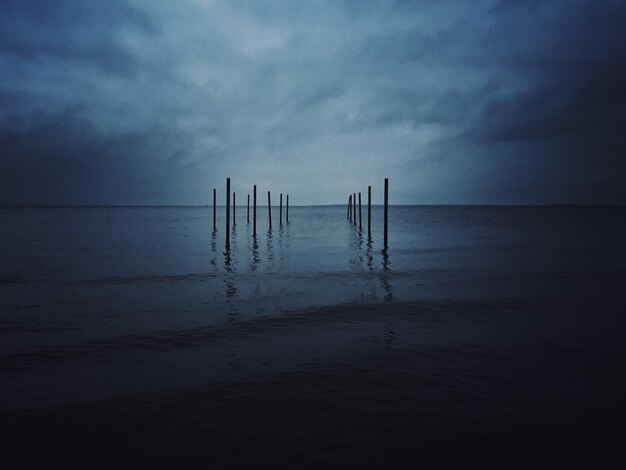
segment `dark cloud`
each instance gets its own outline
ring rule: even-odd
[[[564,15],[561,10],[554,10],[550,18],[539,21],[540,25],[550,31],[547,38],[542,38],[542,48],[534,54],[512,54],[506,61],[522,73],[534,79],[525,89],[491,102],[484,110],[481,124],[484,128],[483,137],[488,140],[510,142],[557,137],[566,138],[570,135],[578,133],[623,135],[626,128],[626,51],[622,45],[626,43],[626,8],[622,4],[611,2],[601,6],[587,2],[570,2]],[[548,2],[527,1],[523,2],[502,2],[496,10],[517,17],[524,12],[529,15],[538,15]]]
[[[79,110],[67,110],[64,114],[58,115],[41,116],[26,130],[5,131],[0,137],[0,145],[4,150],[4,156],[0,162],[0,198],[7,204],[35,204],[44,202],[48,204],[81,203],[94,204],[119,201],[115,193],[124,189],[120,183],[127,183],[126,194],[136,186],[132,180],[133,166],[130,156],[134,154],[150,141],[134,136],[106,140],[101,137],[94,128],[81,119]],[[100,199],[102,194],[106,195],[106,199]]]
[[[377,183],[383,174],[392,178],[395,202],[411,203],[626,203],[623,180],[626,125],[626,5],[617,1],[528,0],[325,2],[191,0],[180,2],[136,0],[92,1],[53,0],[46,2],[2,1],[0,22],[0,203],[23,204],[171,204],[204,203],[227,174],[241,191],[255,183],[293,193],[304,203],[341,202],[344,191]]]
[[[621,63],[597,63],[594,70],[576,75],[577,81],[565,80],[538,87],[503,99],[493,101],[483,112],[482,130],[478,130],[485,140],[495,142],[514,142],[555,137],[567,138],[575,133],[603,133],[617,135],[624,135],[626,130],[626,67],[626,56]]]
[[[19,60],[42,61],[52,58],[70,62],[96,64],[109,73],[128,73],[133,71],[136,64],[134,58],[120,43],[117,35],[122,28],[136,28],[145,32],[155,32],[155,27],[146,15],[121,0],[102,2],[95,0],[78,1],[70,0],[49,0],[42,2],[15,0],[3,0],[2,5],[2,14],[0,18],[0,53]]]

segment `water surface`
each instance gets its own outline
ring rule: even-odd
[[[213,231],[211,207],[123,208],[1,208],[0,217],[0,422],[18,446],[30,441],[57,451],[61,459],[73,455],[75,463],[112,446],[118,454],[184,458],[208,454],[215,465],[244,465],[261,460],[316,467],[330,462],[374,467],[415,458],[417,449],[435,459],[439,447],[464,449],[482,464],[515,464],[521,446],[536,457],[546,449],[577,455],[575,449],[602,445],[606,456],[624,409],[626,357],[623,285],[626,278],[626,209],[606,207],[451,207],[391,206],[388,251],[382,251],[382,207],[373,208],[373,235],[347,221],[344,206],[290,207],[290,223],[278,224],[278,207],[273,208],[273,230],[268,230],[266,208],[259,208],[256,239],[246,221],[246,207],[239,207],[229,250],[225,248],[224,209],[219,207],[217,229]],[[497,453],[485,442],[500,438]]]

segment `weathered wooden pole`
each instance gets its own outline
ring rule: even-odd
[[[359,230],[362,230],[362,219],[361,200],[361,194],[359,191],[358,195],[359,209]]]
[[[349,195],[348,201],[347,216],[348,221],[350,217],[350,215],[351,199]]]
[[[250,196],[248,193],[247,198],[247,222],[249,225],[250,219]]]
[[[350,222],[351,222],[351,215],[352,201],[352,197],[353,196],[349,195],[348,202],[348,213],[347,217]]]
[[[286,221],[288,224],[289,220],[289,196],[287,193],[286,198]]]
[[[229,248],[230,246],[230,178],[227,178],[226,181],[226,247]]]
[[[350,193],[348,201],[348,211],[349,209],[348,217],[351,224],[352,222],[352,196]]]
[[[271,202],[270,191],[268,191],[268,208],[269,226],[270,231],[272,229],[272,225],[271,208]]]
[[[387,249],[388,245],[388,178],[385,178],[384,183],[384,249]]]
[[[213,192],[213,228],[215,231],[216,227],[216,190],[214,187]]]
[[[356,193],[353,193],[353,222],[356,227],[357,220],[356,215]]]
[[[257,197],[257,189],[256,185],[254,185],[253,190],[253,236],[256,237],[256,217]]]
[[[353,199],[351,194],[349,197],[349,203],[350,207],[349,208],[350,212],[350,216],[349,217],[350,223],[352,223],[354,214],[353,207]]]
[[[371,186],[368,186],[368,236],[371,237]]]
[[[233,192],[233,224],[232,222],[233,228],[236,224],[236,194],[237,193]]]
[[[283,199],[283,195],[284,194],[280,193],[280,204],[279,215],[280,213],[279,220],[279,225],[282,226],[282,215]]]

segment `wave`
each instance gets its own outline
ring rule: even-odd
[[[332,332],[342,331],[349,337],[352,330],[369,323],[393,322],[418,324],[425,329],[432,329],[452,316],[466,316],[478,321],[503,310],[518,310],[537,305],[537,301],[512,299],[487,299],[478,301],[446,300],[442,301],[396,302],[365,304],[347,304],[292,311],[287,311],[255,317],[243,317],[236,320],[230,319],[224,323],[179,330],[161,330],[149,334],[123,335],[107,339],[90,341],[76,344],[50,344],[0,355],[0,370],[26,370],[38,367],[44,367],[51,362],[83,361],[105,361],[122,353],[133,351],[166,352],[181,349],[195,349],[212,344],[226,344],[241,340],[262,340],[276,336],[287,336],[309,329]]]

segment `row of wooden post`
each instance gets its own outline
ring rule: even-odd
[[[384,183],[384,241],[383,245],[385,249],[388,248],[388,178],[385,178]],[[349,194],[348,203],[347,219],[356,226],[357,222],[357,193]],[[371,237],[371,186],[368,186],[368,236]],[[362,225],[361,194],[359,191],[358,196],[358,220],[359,230],[362,230]]]
[[[226,178],[226,246],[230,247],[230,178]],[[257,186],[253,185],[253,236],[256,236]],[[233,203],[232,210],[232,225],[236,227],[236,193],[232,192],[232,199]],[[213,192],[213,229],[216,230],[216,190],[214,187]],[[268,204],[269,230],[272,229],[271,202],[271,196],[270,191],[267,192]],[[283,194],[280,193],[280,224],[282,227],[283,221]],[[250,193],[247,196],[247,223],[250,224]],[[286,222],[289,223],[289,196],[287,193],[286,198]]]

